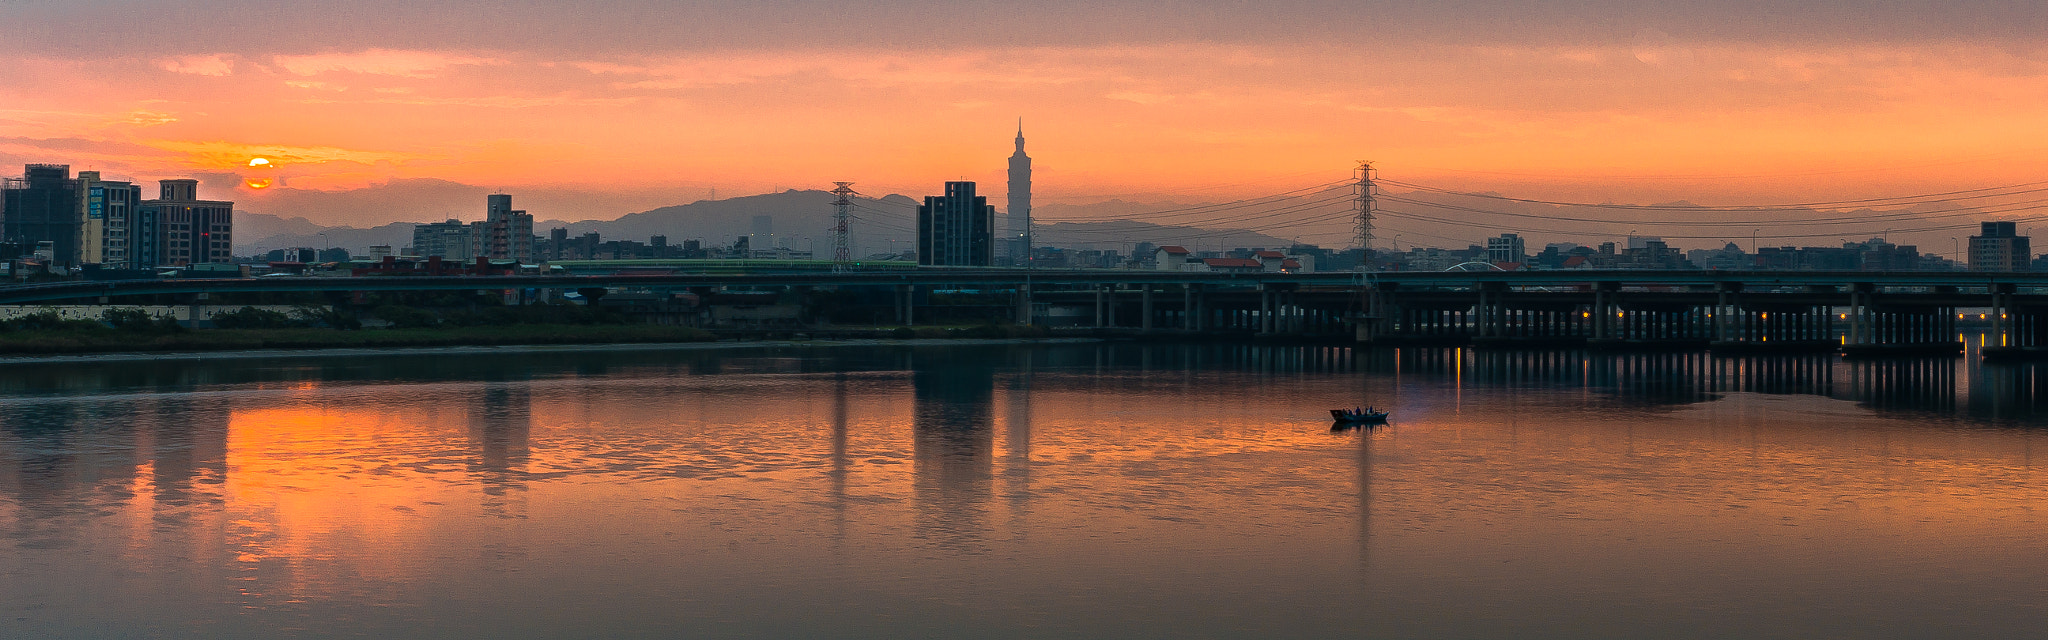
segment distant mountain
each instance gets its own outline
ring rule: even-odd
[[[767,242],[830,255],[834,195],[820,190],[790,190],[785,192],[696,202],[629,214],[613,220],[537,220],[534,233],[545,238],[553,228],[566,228],[571,238],[596,231],[603,239],[645,241],[652,235],[665,235],[672,245],[697,239],[709,246],[728,246],[740,237],[754,235],[756,216],[767,217],[770,238],[749,240],[757,245]],[[1123,221],[1063,222],[1038,225],[1034,231],[1037,242],[1069,247],[1128,250],[1132,243],[1183,244],[1193,247],[1285,247],[1291,240],[1249,231],[1235,231]],[[237,212],[236,252],[245,255],[279,248],[340,246],[362,254],[368,246],[383,244],[397,249],[410,245],[413,223],[393,223],[370,228],[326,227],[305,219]],[[915,240],[915,199],[893,194],[878,198],[856,197],[849,224],[853,252],[857,257],[908,249]],[[1187,206],[1172,203],[1148,204],[1113,201],[1091,205],[1050,205],[1044,209],[1066,217],[1103,219]]]
[[[766,243],[817,252],[821,256],[830,254],[834,195],[818,190],[790,191],[676,205],[626,215],[613,220],[535,221],[535,233],[544,237],[554,228],[566,228],[572,237],[595,231],[603,238],[646,242],[651,235],[665,235],[672,245],[697,239],[707,246],[730,246],[738,237],[754,235],[756,217],[766,217],[769,238],[754,238],[749,241],[759,247]],[[905,241],[914,240],[915,201],[898,194],[879,198],[855,197],[849,225],[853,251],[857,257],[903,247]]]
[[[332,247],[345,247],[358,254],[365,253],[368,246],[389,245],[395,250],[411,244],[414,223],[404,222],[387,224],[368,229],[349,227],[325,227],[301,218],[285,219],[265,214],[255,214],[237,211],[235,215],[235,253],[239,255],[255,255],[271,250],[299,247],[327,248]]]

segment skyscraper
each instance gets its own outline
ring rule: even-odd
[[[1020,117],[1015,142],[1015,153],[1009,158],[1007,228],[1003,244],[1005,253],[1017,264],[1023,264],[1028,260],[1030,248],[1031,174],[1031,159],[1024,151],[1025,140],[1022,133]]]
[[[976,196],[976,183],[969,181],[945,182],[945,196],[926,196],[924,203],[918,207],[918,264],[926,266],[989,266],[992,262],[994,207],[988,204],[985,196]]]

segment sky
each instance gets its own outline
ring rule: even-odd
[[[350,210],[320,210],[316,223],[368,225],[404,219],[404,181],[440,180],[511,192],[584,194],[537,218],[592,219],[700,199],[852,182],[866,194],[933,194],[944,180],[975,179],[999,196],[1017,119],[1023,117],[1039,202],[1080,203],[1110,199],[1212,203],[1344,179],[1357,161],[1372,160],[1385,177],[1429,186],[1576,202],[1751,204],[1880,197],[2033,182],[2048,165],[2048,3],[2020,1],[1890,2],[1743,0],[1661,3],[1594,0],[1027,2],[680,2],[645,0],[554,2],[5,0],[0,17],[0,163],[56,162],[136,180],[202,176],[210,197],[236,200],[244,210],[292,215],[285,193],[351,192]]]

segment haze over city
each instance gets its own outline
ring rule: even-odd
[[[1742,204],[1846,200],[2032,182],[2048,167],[2048,67],[2042,55],[2048,15],[2036,2],[1975,2],[1873,7],[1857,2],[1556,3],[1492,1],[1427,4],[1321,2],[1136,4],[624,2],[573,3],[69,2],[0,3],[0,166],[56,161],[130,180],[193,176],[240,210],[356,226],[435,219],[412,196],[443,182],[518,193],[543,219],[606,219],[666,205],[856,180],[865,194],[929,194],[944,180],[976,179],[998,194],[1010,122],[1027,119],[1039,203],[1220,202],[1343,178],[1355,160],[1374,159],[1388,178],[1440,187],[1578,202]]]

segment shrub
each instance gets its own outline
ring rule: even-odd
[[[251,307],[244,307],[238,310],[215,313],[210,319],[214,327],[224,329],[274,329],[301,326],[302,322],[287,313]]]
[[[386,305],[377,308],[372,312],[375,316],[390,323],[392,328],[424,328],[437,326],[440,321],[432,312],[405,306],[395,305]]]
[[[46,309],[4,322],[4,326],[7,330],[22,331],[84,330],[93,330],[105,328],[99,322],[87,320],[66,320],[56,310]]]
[[[184,327],[171,316],[154,316],[140,309],[108,309],[102,313],[102,321],[118,330],[141,333],[172,333],[183,331]]]
[[[293,314],[300,324],[306,326],[325,327],[343,330],[354,330],[362,327],[359,319],[352,313],[347,312],[335,307],[315,306],[302,306],[295,310]]]
[[[890,332],[891,338],[904,339],[909,339],[918,337],[915,329],[908,327],[899,327]]]

